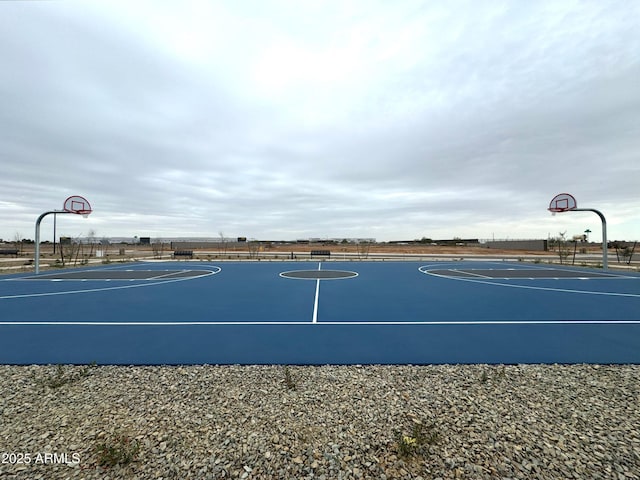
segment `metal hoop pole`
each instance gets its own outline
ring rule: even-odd
[[[600,217],[602,224],[602,240],[603,258],[602,262],[603,270],[608,270],[608,250],[607,239],[606,224],[606,220],[603,214],[599,211],[595,209],[587,208],[577,208],[569,211],[590,211],[596,213]]]
[[[51,211],[45,212],[39,216],[36,222],[35,227],[35,251],[34,255],[35,273],[36,275],[39,274],[39,269],[40,247],[40,223],[44,217],[50,214],[58,214],[71,213],[73,212],[55,210]]]

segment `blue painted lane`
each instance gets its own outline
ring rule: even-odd
[[[565,324],[449,325],[327,325],[317,324],[237,325],[116,325],[86,325],[6,326],[2,328],[0,364],[87,364],[94,362],[101,364],[352,364],[527,363],[640,363],[640,327],[636,325],[569,325]]]

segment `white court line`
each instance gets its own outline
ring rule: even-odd
[[[454,269],[456,270],[450,270],[456,272],[461,272],[464,274],[481,278],[482,278],[488,279],[493,278],[488,276],[477,274],[478,273],[473,273],[467,270],[460,270]]]
[[[486,261],[485,264],[493,264],[497,268],[485,268],[489,270],[556,270],[565,271],[573,273],[586,273],[584,268],[576,267],[568,267],[564,265],[534,265],[523,263]],[[627,279],[638,280],[640,277],[631,275],[627,275],[623,272],[610,270],[604,271],[593,271],[597,276],[584,277],[590,280]],[[454,265],[459,266],[460,262],[442,261],[444,262],[424,265],[418,268],[423,273],[420,269],[426,267],[441,267],[440,270],[459,270],[459,268],[445,268],[444,265]],[[533,279],[548,279],[557,277],[533,277]],[[468,260],[468,263],[478,263],[478,260]],[[573,279],[578,277],[561,277],[561,279]],[[520,279],[524,277],[510,277],[508,279]],[[505,264],[514,265],[510,268],[505,268]]]
[[[584,269],[580,271],[580,267],[568,268],[563,265],[554,266],[528,265],[522,265],[518,264],[517,268],[511,268],[511,270],[557,270],[575,273],[586,273]],[[608,271],[596,271],[592,272],[597,276],[582,277],[591,280],[623,279],[636,279],[640,278],[636,276],[626,275],[622,272],[618,271],[606,270]],[[577,278],[579,277],[559,277],[562,279],[570,279]],[[541,279],[550,278],[552,277],[534,277],[534,279]]]
[[[338,326],[374,326],[378,325],[385,326],[438,326],[473,325],[477,326],[490,325],[618,325],[640,325],[640,320],[577,320],[571,321],[559,320],[539,321],[384,321],[374,322],[364,321],[360,322],[354,321],[324,321],[316,325],[323,326],[327,325]],[[299,326],[304,325],[313,325],[306,321],[219,321],[155,322],[110,322],[64,321],[60,322],[48,321],[24,321],[4,322],[0,321],[0,327],[5,326],[247,326],[274,325],[278,326],[291,325]]]
[[[154,281],[147,283],[141,283],[133,285],[127,285],[111,287],[94,288],[79,290],[70,290],[64,291],[24,294],[20,294],[0,296],[0,300],[9,299],[26,298],[77,294],[99,292],[104,291],[124,289],[153,286],[158,285],[164,285],[170,283],[181,281],[199,279],[218,274],[222,269],[219,267],[211,266],[208,268],[216,268],[218,271],[208,270],[208,274],[191,277],[182,277],[173,279]]]
[[[147,281],[160,279],[165,277],[169,277],[187,272],[199,271],[204,272],[211,272],[210,268],[199,270],[194,269],[170,270],[147,270],[148,273],[169,272],[161,275],[156,275],[151,277],[129,278],[83,278],[79,277],[61,278],[47,278],[56,274],[45,274],[37,276],[23,277],[8,280],[20,281],[27,280],[31,280],[55,282],[83,282],[90,281],[94,282],[109,281]],[[79,272],[60,272],[60,275],[68,275],[79,273],[84,273],[85,271]],[[146,271],[140,269],[136,270],[130,269],[122,270],[119,271],[132,272],[137,272]],[[202,275],[195,275],[192,277],[207,276],[209,273]],[[100,270],[87,270],[86,272],[96,271],[100,272]]]
[[[169,273],[152,277],[147,278],[146,280],[154,280],[162,278],[167,276],[171,276],[191,271],[193,270],[183,270],[185,269],[181,270],[169,271]]]
[[[317,323],[317,314],[318,310],[319,296],[320,281],[319,277],[316,281],[316,285],[315,296],[313,314],[312,323],[315,324]],[[321,269],[321,262],[319,262],[318,265],[318,271],[322,270]]]
[[[479,280],[474,278],[468,278],[442,275],[433,273],[428,269],[438,265],[426,265],[418,268],[421,273],[435,277],[451,280],[466,281],[468,282],[484,284],[494,286],[516,288],[536,290],[569,293],[594,295],[611,296],[625,297],[640,298],[640,294],[596,291],[586,290],[581,290],[557,288],[533,286],[508,283],[503,283],[492,281]],[[637,277],[629,277],[621,276],[620,279],[629,278],[639,278]],[[575,278],[570,278],[570,280],[575,280]],[[534,280],[538,280],[537,276]],[[552,279],[547,277],[544,279]],[[561,279],[566,281],[566,278]],[[591,276],[589,280],[593,279]]]

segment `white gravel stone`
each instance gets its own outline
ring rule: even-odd
[[[79,367],[73,366],[0,366],[0,478],[25,480],[44,479],[264,479],[490,479],[611,479],[640,480],[640,366],[545,365],[467,366],[288,366],[288,382],[282,366]],[[131,462],[101,466],[100,446],[127,449],[135,455]],[[403,437],[409,446],[407,452],[402,449]]]

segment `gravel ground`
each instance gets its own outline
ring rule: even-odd
[[[52,366],[0,366],[0,479],[9,479],[347,479],[640,479],[640,366],[474,365],[466,366],[184,366],[180,367]]]

